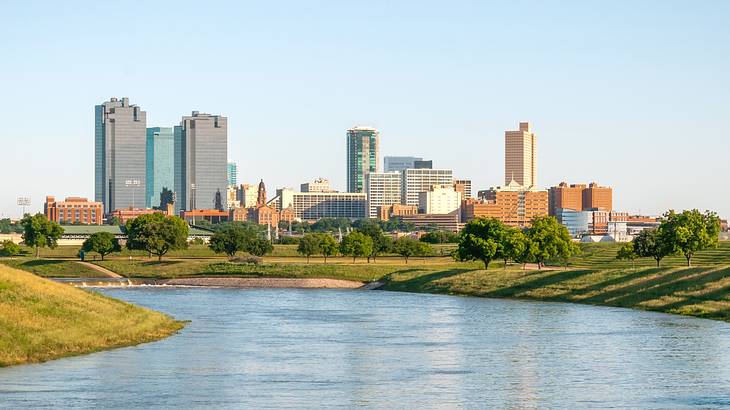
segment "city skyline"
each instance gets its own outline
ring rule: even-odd
[[[327,10],[302,9],[304,21],[282,16],[269,27],[255,21],[273,10],[263,5],[244,10],[235,5],[214,23],[201,23],[202,38],[172,30],[169,21],[190,21],[194,9],[149,5],[142,20],[119,5],[75,12],[50,2],[41,10],[22,4],[8,4],[10,18],[0,29],[9,41],[0,46],[7,58],[2,70],[4,97],[0,109],[12,122],[0,134],[0,142],[14,154],[6,160],[12,170],[24,170],[3,184],[0,206],[1,217],[20,217],[16,197],[32,197],[31,212],[41,211],[44,195],[94,197],[92,117],[89,106],[114,96],[126,96],[148,113],[147,126],[171,126],[179,122],[180,114],[196,109],[230,117],[228,157],[239,164],[239,182],[256,183],[262,176],[271,187],[294,186],[320,176],[330,179],[334,188],[345,191],[342,131],[356,124],[369,124],[381,132],[380,155],[413,155],[434,160],[434,168],[453,168],[455,177],[472,179],[474,191],[502,184],[504,165],[502,156],[504,132],[527,120],[540,138],[538,188],[546,189],[563,181],[596,181],[614,188],[615,208],[635,213],[658,214],[669,209],[712,209],[725,218],[730,214],[730,193],[727,187],[730,120],[725,117],[728,61],[725,51],[730,35],[720,19],[729,5],[719,2],[693,6],[652,2],[636,6],[627,2],[591,9],[577,5],[564,16],[541,4],[488,6],[462,3],[446,9],[430,3],[415,12],[408,5],[338,5]],[[183,52],[189,43],[210,45],[199,59],[182,68],[157,60],[139,65],[134,43],[148,43],[144,57]],[[50,95],[64,95],[64,103],[45,113],[38,123],[36,103]],[[370,55],[376,63],[365,68],[342,64],[343,50],[351,50],[344,56]],[[193,76],[215,75],[228,86],[219,88],[182,81]],[[108,41],[117,42],[114,66],[94,58]],[[484,42],[516,24],[524,31],[495,45]],[[111,32],[103,38],[90,35],[127,22],[148,30]],[[356,19],[370,17],[373,25],[362,33],[341,30]],[[442,13],[450,16],[436,32],[429,29]],[[207,57],[222,59],[215,67],[203,63]],[[154,28],[145,24],[147,18],[162,22]],[[358,90],[360,98],[347,98],[350,90]],[[602,16],[599,29],[592,28],[598,15]],[[268,155],[251,155],[251,148]],[[250,24],[239,30],[241,19]]]

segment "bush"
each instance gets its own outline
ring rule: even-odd
[[[235,257],[230,259],[231,262],[236,263],[240,263],[257,265],[261,264],[263,260],[261,257],[255,256],[247,256],[245,257]]]
[[[0,256],[15,256],[20,254],[21,250],[20,246],[9,240],[2,241],[2,248],[0,248]]]
[[[278,243],[284,245],[298,245],[300,241],[300,237],[288,236],[283,236],[283,235],[279,237]]]
[[[198,237],[196,237],[189,241],[189,245],[201,245],[205,244],[205,242],[202,238]]]

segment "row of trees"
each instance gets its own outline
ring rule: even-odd
[[[506,268],[509,261],[520,263],[536,263],[539,269],[549,260],[559,259],[567,264],[568,259],[580,251],[578,245],[573,242],[567,229],[551,216],[533,218],[531,227],[525,230],[507,226],[497,219],[491,218],[478,218],[468,222],[459,235],[458,246],[454,254],[455,259],[462,261],[480,261],[484,263],[485,269],[488,269],[490,262],[494,260],[503,260]]]
[[[261,238],[259,230],[256,228],[246,224],[226,224],[212,235],[209,242],[209,248],[217,253],[223,253],[232,258],[238,252],[246,252],[253,255],[261,257],[273,251],[273,246],[270,241]]]
[[[664,214],[660,225],[654,229],[645,230],[635,237],[633,241],[623,244],[617,253],[617,259],[629,260],[633,261],[640,257],[654,258],[658,268],[662,259],[671,255],[681,254],[686,258],[687,267],[691,266],[691,260],[696,252],[717,246],[719,240],[720,224],[720,218],[713,212],[707,211],[703,213],[697,210],[686,210],[680,213],[671,210]]]

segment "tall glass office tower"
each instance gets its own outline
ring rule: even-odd
[[[238,171],[237,164],[234,162],[228,162],[227,167],[227,173],[228,185],[231,186],[236,186],[237,184],[237,169]]]
[[[222,116],[206,114],[193,111],[191,116],[184,116],[179,126],[174,127],[174,177],[175,191],[177,198],[175,210],[214,209],[216,193],[220,193],[224,199],[228,188],[227,169],[227,118]]]
[[[104,212],[107,214],[115,210],[130,207],[142,207],[145,203],[146,113],[137,106],[129,104],[128,98],[111,98],[110,100],[95,106],[95,200],[104,203]]]
[[[153,128],[147,128],[146,145],[146,185],[145,206],[148,208],[159,205],[160,199],[160,194],[163,188],[174,191],[174,135],[172,127],[155,127]]]
[[[379,171],[379,132],[374,128],[358,126],[347,130],[347,188],[348,192],[352,192],[359,193],[364,191],[365,174]]]

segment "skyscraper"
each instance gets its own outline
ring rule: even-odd
[[[527,188],[536,186],[537,180],[537,174],[536,163],[537,151],[536,144],[537,136],[532,132],[528,122],[520,122],[518,131],[505,131],[505,185],[509,185],[512,180],[516,181],[521,186]]]
[[[378,172],[379,166],[379,132],[374,128],[358,126],[347,130],[347,191],[357,193],[364,192],[364,177],[367,172]]]
[[[175,127],[174,132],[175,167],[175,192],[177,196],[176,210],[214,209],[216,205],[216,196],[218,192],[225,194],[228,184],[227,175],[227,118],[222,116],[206,114],[193,111],[192,115],[183,117],[180,125]]]
[[[384,156],[384,172],[392,172],[397,171],[399,172],[405,169],[411,169],[416,168],[415,163],[416,161],[420,161],[424,160],[420,157],[404,156]]]
[[[160,199],[160,192],[165,188],[174,191],[174,133],[172,127],[155,127],[153,128],[147,128],[146,145],[146,185],[145,206],[148,208],[159,205]]]
[[[228,185],[231,186],[236,186],[237,184],[237,172],[238,168],[236,163],[234,162],[228,162],[227,165],[227,175]]]
[[[117,209],[132,207],[142,207],[145,203],[146,187],[145,183],[146,171],[146,112],[141,110],[139,106],[129,104],[128,98],[117,99],[113,97],[110,100],[95,106],[95,200],[104,204],[104,212],[108,214]]]
[[[401,203],[401,172],[371,172],[366,174],[365,183],[368,205],[369,218],[377,218],[379,214],[378,211],[380,207],[387,207],[392,205]]]

